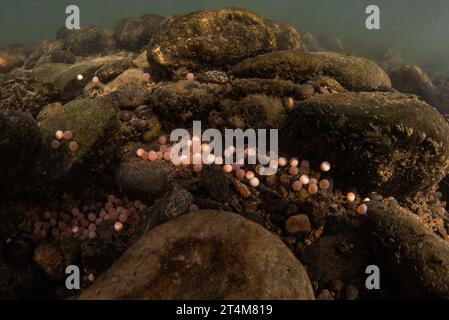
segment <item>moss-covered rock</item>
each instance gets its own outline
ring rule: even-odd
[[[224,90],[222,86],[214,84],[206,84],[193,81],[184,80],[184,81],[166,83],[155,87],[149,99],[149,105],[164,118],[172,121],[185,121],[192,119],[196,116],[201,117],[207,117],[208,112],[216,108],[221,100],[221,95]]]
[[[29,115],[15,110],[0,110],[0,189],[2,192],[2,196],[10,196],[21,190],[23,186],[24,171],[31,165],[30,160],[33,155],[39,139],[37,125],[33,118]]]
[[[446,174],[449,163],[449,127],[444,118],[432,107],[412,96],[395,93],[343,93],[339,94],[319,95],[298,103],[296,108],[288,115],[289,122],[281,131],[281,142],[292,147],[291,151],[317,162],[327,160],[333,164],[336,183],[344,183],[361,191],[377,191],[383,194],[400,196],[426,189],[435,184]]]
[[[339,82],[342,86],[351,91],[379,91],[392,89],[388,76],[380,67],[370,60],[350,55],[346,55],[328,52],[319,52],[309,53],[297,50],[295,51],[283,51],[265,54],[253,58],[247,59],[232,68],[233,75],[242,78],[250,78],[252,77],[270,79],[277,77],[284,80],[290,80],[296,82],[302,82],[316,78],[321,75],[332,77]]]
[[[107,100],[98,100],[78,99],[64,105],[60,111],[54,113],[39,124],[39,129],[41,137],[41,144],[35,158],[35,174],[39,181],[50,183],[55,187],[60,183],[68,181],[74,184],[78,178],[77,174],[101,171],[107,163],[113,160],[117,144],[115,138],[119,125],[116,115],[117,109],[113,103]],[[69,149],[69,141],[61,140],[61,146],[56,150],[51,147],[51,143],[55,138],[56,130],[70,130],[73,134],[73,139],[78,145],[78,150],[72,153]],[[43,183],[37,189],[51,187]]]
[[[373,246],[385,264],[379,267],[389,274],[393,274],[396,281],[401,284],[403,290],[402,297],[406,296],[416,298],[449,299],[449,244],[427,229],[417,216],[405,209],[391,203],[372,202],[369,206],[368,220],[372,229],[372,237]]]
[[[164,17],[157,15],[145,15],[137,17],[133,17],[120,20],[115,27],[113,37],[118,48],[138,52],[146,45],[150,42],[154,34],[158,32],[165,19]]]
[[[322,71],[323,75],[327,75],[334,78],[347,89],[351,91],[382,91],[391,89],[391,83],[389,78],[385,71],[374,62],[371,60],[347,54],[341,54],[330,52],[317,52],[311,54],[319,58],[322,63]]]
[[[180,67],[186,67],[194,70],[204,68],[204,66],[213,67],[218,67],[236,63],[246,58],[274,50],[276,45],[276,40],[272,30],[262,18],[247,10],[236,8],[225,8],[217,10],[199,11],[182,16],[177,16],[169,18],[162,29],[153,38],[148,49],[148,61],[153,61],[170,69],[176,69]]]
[[[244,97],[251,94],[262,94],[272,96],[278,96],[282,97],[289,96],[295,96],[297,91],[300,90],[300,85],[288,80],[272,79],[264,79],[252,78],[250,79],[235,79],[232,83],[231,89],[229,95],[235,98],[240,97]]]
[[[237,77],[242,78],[253,78],[272,79],[277,77],[284,80],[290,80],[299,83],[316,78],[322,70],[322,64],[319,58],[309,53],[302,51],[280,51],[278,52],[268,53],[252,58],[247,59],[236,65],[232,69],[232,74]]]
[[[223,101],[224,117],[229,120],[227,122],[235,128],[272,129],[277,129],[282,125],[286,117],[286,113],[284,109],[282,100],[277,97],[272,97],[264,95],[248,95],[248,96],[238,101],[230,100]]]

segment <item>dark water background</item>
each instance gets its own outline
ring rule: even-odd
[[[417,63],[430,71],[441,72],[449,75],[449,43],[448,39],[449,23],[449,0],[443,0],[322,0],[245,0],[235,1],[213,0],[46,0],[0,0],[0,47],[20,43],[35,43],[47,38],[53,38],[58,27],[63,26],[66,18],[65,7],[71,4],[79,5],[81,10],[81,26],[94,25],[112,27],[117,20],[121,18],[148,13],[164,15],[182,14],[197,10],[216,8],[227,6],[237,6],[249,9],[266,18],[281,20],[296,26],[301,32],[310,31],[320,34],[327,34],[339,36],[347,46],[368,52],[390,47],[398,49],[405,54],[408,62]],[[379,5],[381,12],[381,30],[368,31],[365,27],[365,8],[370,4]]]

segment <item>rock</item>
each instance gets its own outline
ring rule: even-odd
[[[313,52],[315,51],[319,51],[320,50],[320,46],[318,40],[314,34],[309,32],[307,32],[303,34],[302,39],[302,43],[305,50]]]
[[[427,189],[440,181],[447,171],[449,152],[449,128],[443,117],[433,108],[415,97],[396,93],[340,93],[342,94],[320,95],[298,103],[296,108],[290,113],[285,128],[280,129],[280,143],[291,146],[293,152],[300,152],[307,159],[320,163],[325,159],[334,165],[335,182],[357,188],[358,192],[377,192],[397,197]]]
[[[280,240],[262,227],[240,216],[231,213],[219,211],[199,211],[179,217],[149,231],[132,245],[115,264],[98,278],[93,285],[82,292],[79,299],[238,299],[258,300],[263,299],[314,299],[312,288],[306,273],[301,264]]]
[[[71,67],[71,65],[63,63],[49,63],[45,64],[42,64],[38,66],[34,67],[33,71],[32,72],[32,78],[37,81],[44,83],[52,84],[54,85],[57,77],[61,73]]]
[[[9,72],[15,68],[23,65],[25,61],[26,57],[24,53],[20,52],[16,52],[7,50],[2,50],[4,51],[0,51],[0,73],[5,73]]]
[[[321,291],[317,297],[317,300],[335,300],[333,296],[332,295],[329,290],[325,289]]]
[[[222,86],[214,84],[207,84],[186,80],[177,82],[171,82],[161,85],[155,86],[149,99],[149,105],[163,117],[167,118],[171,121],[177,120],[186,121],[190,119],[200,119],[216,108],[221,98],[221,94],[223,90]]]
[[[380,68],[376,63],[368,59],[346,54],[341,54],[330,52],[316,52],[311,54],[320,59],[322,66],[323,75],[331,76],[337,80],[342,86],[351,91],[387,91],[391,90],[391,83],[389,78],[385,71]]]
[[[82,172],[99,172],[105,164],[113,160],[117,146],[116,135],[119,125],[116,107],[110,101],[102,99],[91,100],[85,99],[78,99],[64,105],[60,111],[53,114],[39,124],[39,129],[42,143],[35,157],[36,166],[35,171],[36,175],[40,181],[50,182],[54,184],[65,179],[69,180]],[[51,148],[51,141],[55,140],[55,134],[56,130],[70,130],[73,134],[73,141],[78,142],[78,150],[74,152],[69,151],[69,145],[68,141],[62,141],[59,149],[55,150]]]
[[[119,21],[115,27],[113,36],[117,46],[119,48],[131,51],[138,52],[146,45],[150,42],[154,34],[158,32],[165,19],[164,17],[157,15],[143,15],[143,16],[127,18]]]
[[[105,63],[96,71],[94,75],[97,76],[102,83],[107,83],[113,80],[123,73],[129,70],[127,75],[123,76],[125,77],[129,76],[129,72],[135,71],[132,69],[132,59],[126,56],[121,59],[114,59]],[[135,83],[143,83],[143,73],[135,73],[134,78],[127,79],[131,81],[135,80]]]
[[[296,96],[296,92],[299,90],[300,86],[291,81],[287,80],[271,79],[262,79],[253,78],[249,79],[235,79],[232,84],[230,95],[234,98],[242,98],[248,95],[254,94],[258,94],[272,96]]]
[[[128,85],[128,86],[119,91],[116,91],[114,100],[117,102],[118,106],[122,109],[128,109],[133,110],[140,106],[144,104],[150,99],[152,92],[149,88],[143,86],[133,85]]]
[[[44,83],[31,79],[15,78],[13,79],[6,79],[4,80],[0,79],[0,109],[13,110],[17,110],[29,113],[34,116],[36,116],[42,108],[42,107],[59,99],[59,93],[53,84]]]
[[[105,86],[105,90],[109,92],[120,91],[124,90],[130,86],[143,86],[149,83],[145,79],[143,70],[135,68],[130,68],[119,75],[112,81]]]
[[[218,201],[222,203],[229,201],[232,195],[231,186],[232,181],[228,175],[224,172],[221,166],[213,165],[208,165],[203,168],[201,179],[203,187],[208,195],[213,199]]]
[[[427,229],[417,216],[405,209],[400,207],[380,202],[372,202],[369,206],[368,220],[372,229],[372,240],[375,248],[381,251],[381,255],[387,257],[386,265],[380,266],[381,270],[390,270],[396,278],[403,279],[403,293],[410,297],[415,297],[431,299],[449,299],[449,248],[448,243]]]
[[[186,190],[179,186],[175,186],[174,189],[165,196],[158,201],[151,209],[152,213],[157,218],[158,224],[171,220],[180,216],[187,213],[191,204],[192,204],[193,198],[192,194]]]
[[[65,276],[65,270],[67,266],[76,264],[79,247],[77,242],[73,240],[65,240],[58,242],[51,240],[47,240],[38,245],[38,246],[35,250],[33,259],[37,266],[44,271],[47,276],[54,280],[62,280]]]
[[[290,80],[299,83],[316,78],[320,75],[330,76],[339,82],[345,88],[352,91],[380,91],[391,90],[391,84],[387,74],[377,65],[370,60],[350,55],[346,55],[328,52],[317,52],[309,53],[301,51],[281,51],[258,56],[254,58],[247,59],[232,68],[232,74],[240,78],[249,78],[254,77],[259,78],[270,79],[278,77],[284,80]]]
[[[224,101],[223,104],[224,113],[229,120],[230,124],[237,128],[270,129],[279,128],[286,118],[286,113],[284,109],[282,99],[275,97],[270,97],[263,95],[250,95],[238,101]]]
[[[433,87],[432,81],[426,73],[422,69],[415,65],[405,65],[391,69],[389,74],[391,79],[392,85],[394,88],[401,92],[415,94],[419,96],[425,100],[430,102],[429,98],[430,99],[432,95]]]
[[[24,171],[29,166],[29,162],[36,148],[39,138],[37,125],[34,119],[29,115],[18,111],[10,110],[0,110],[0,188],[3,196],[9,196],[23,190],[23,186],[22,182]]]
[[[82,61],[62,70],[61,72],[51,77],[48,81],[54,83],[61,93],[61,98],[66,101],[71,100],[79,96],[82,92],[84,88],[93,78],[97,70],[99,70],[105,64],[124,59],[120,56],[106,56]],[[82,78],[80,81],[77,77],[82,74]]]
[[[53,50],[43,55],[37,60],[35,65],[37,66],[42,64],[51,63],[59,63],[70,64],[74,64],[76,59],[75,55],[72,52],[64,50],[58,50]]]
[[[430,103],[435,106],[440,113],[445,114],[449,114],[449,86],[447,85],[439,85],[434,87],[434,90],[432,96],[430,100]]]
[[[37,122],[41,122],[52,115],[53,114],[63,109],[61,103],[57,102],[46,105],[40,112],[39,112],[36,118]]]
[[[159,196],[165,193],[168,189],[168,173],[169,169],[167,164],[163,162],[146,162],[136,156],[135,157],[135,150],[133,154],[131,151],[130,158],[122,162],[116,174],[116,184],[121,192],[138,197],[148,198],[150,196]]]
[[[301,48],[301,44],[300,35],[298,31],[292,26],[286,23],[267,19],[265,21],[274,33],[276,40],[276,48],[278,51],[287,50],[296,50]]]
[[[224,8],[219,10],[198,11],[182,16],[177,16],[169,18],[160,31],[153,38],[148,49],[148,60],[172,70],[183,67],[193,70],[201,69],[206,65],[210,67],[219,67],[236,63],[246,58],[274,50],[276,45],[276,41],[273,32],[263,19],[249,11],[237,8]]]
[[[307,215],[303,214],[299,214],[301,215],[295,215],[288,218],[285,224],[285,228],[288,233],[291,234],[306,233],[310,233],[312,230],[312,226],[309,219]]]
[[[322,64],[319,58],[309,53],[301,51],[281,51],[277,52],[269,53],[252,58],[247,59],[231,68],[231,73],[238,78],[257,78],[268,79],[279,78],[283,80],[290,80],[297,83],[301,83],[308,80],[316,78],[322,70]]]
[[[98,27],[87,27],[77,30],[66,30],[58,35],[58,39],[63,40],[64,44],[64,49],[69,51],[77,55],[86,56],[101,53],[109,47],[110,47],[112,40],[112,35],[105,30]]]
[[[320,238],[313,241],[311,245],[306,247],[300,257],[301,261],[307,269],[311,280],[316,281],[320,287],[324,288],[337,279],[344,282],[353,281],[363,285],[366,278],[365,270],[371,260],[371,253],[368,240],[366,234],[367,234],[366,227],[362,228],[347,227],[341,233],[335,234],[324,233]]]

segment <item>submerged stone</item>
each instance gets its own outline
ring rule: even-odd
[[[298,103],[296,108],[289,114],[287,125],[281,129],[280,142],[285,143],[309,160],[320,162],[325,159],[334,165],[335,171],[335,181],[357,189],[361,192],[377,191],[385,195],[401,196],[427,189],[437,183],[445,176],[449,163],[449,127],[444,118],[432,107],[412,96],[395,93],[369,93],[363,92],[320,95]]]
[[[272,30],[262,18],[247,10],[236,8],[226,8],[217,10],[199,11],[185,15],[172,17],[167,20],[160,32],[155,35],[149,46],[148,57],[149,62],[153,61],[169,69],[176,69],[182,67],[193,69],[201,69],[206,65],[210,67],[219,67],[236,63],[246,58],[274,50],[276,45],[276,41]]]
[[[114,265],[100,276],[92,286],[82,292],[79,299],[241,299],[314,299],[312,288],[305,269],[288,248],[276,237],[259,225],[233,213],[220,211],[198,211],[177,218],[148,231],[131,246]]]
[[[114,28],[114,39],[117,46],[122,49],[138,52],[146,45],[150,42],[154,34],[158,32],[165,19],[164,17],[157,15],[144,15],[137,17],[133,17],[120,20]]]

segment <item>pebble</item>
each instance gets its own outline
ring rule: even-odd
[[[303,214],[298,214],[300,215],[296,215],[289,217],[285,223],[285,228],[287,232],[287,233],[292,234],[305,233],[309,233],[312,231],[312,227],[309,219],[307,215]]]

